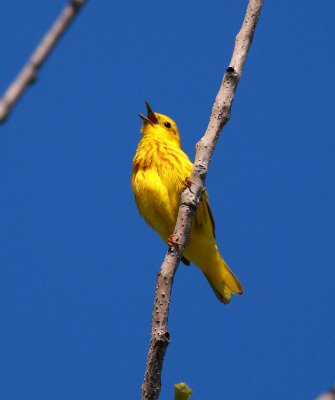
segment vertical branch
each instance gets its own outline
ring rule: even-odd
[[[40,43],[26,64],[6,91],[0,100],[0,123],[4,121],[8,116],[15,104],[30,84],[36,80],[39,69],[46,59],[64,32],[69,26],[72,21],[86,1],[87,0],[70,0],[69,2]]]
[[[179,244],[179,248],[169,248],[157,277],[157,282],[154,305],[151,336],[142,391],[142,400],[157,400],[161,387],[161,375],[165,353],[170,340],[170,335],[168,329],[168,315],[173,279],[189,236],[192,220],[198,206],[200,197],[203,191],[209,164],[214,148],[222,129],[229,120],[231,108],[237,86],[239,82],[261,11],[263,0],[249,0],[249,2],[241,29],[237,36],[233,53],[230,64],[224,75],[220,89],[216,97],[207,129],[204,135],[196,145],[196,153],[194,166],[190,180],[191,188],[185,189],[181,196],[181,201],[173,237]]]

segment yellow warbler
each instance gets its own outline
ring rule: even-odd
[[[132,187],[139,212],[146,221],[161,237],[166,244],[175,245],[171,236],[176,222],[181,193],[185,188],[186,183],[191,174],[193,165],[186,154],[181,150],[181,142],[177,125],[172,119],[165,115],[153,112],[148,103],[146,103],[148,116],[139,114],[144,123],[141,130],[142,137],[133,160],[132,179]],[[228,303],[232,294],[242,294],[243,290],[242,285],[229,268],[221,256],[216,243],[214,221],[208,199],[208,195],[206,191],[202,195],[198,208],[194,217],[188,243],[184,251],[182,260],[187,266],[191,262],[200,268],[209,282],[219,300],[224,303]]]

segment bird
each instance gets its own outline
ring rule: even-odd
[[[146,102],[147,116],[137,113],[143,122],[141,129],[142,136],[133,159],[131,184],[138,210],[148,225],[156,231],[166,244],[170,246],[179,246],[173,240],[173,233],[180,203],[181,192],[190,184],[189,179],[192,171],[193,165],[186,153],[182,150],[179,130],[174,120],[167,116],[153,111],[148,102]],[[208,281],[219,301],[225,304],[229,303],[232,294],[243,294],[242,284],[230,269],[220,254],[215,237],[215,224],[213,214],[210,207],[207,190],[205,189],[201,196],[191,227],[188,243],[184,250],[181,261],[187,265],[193,264],[201,270]]]

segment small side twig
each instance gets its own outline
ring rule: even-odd
[[[158,398],[161,387],[161,375],[165,353],[170,340],[170,335],[168,329],[168,318],[170,298],[172,289],[173,279],[189,236],[193,216],[198,206],[200,197],[203,191],[209,164],[213,151],[222,129],[228,121],[230,117],[231,108],[237,86],[239,82],[252,40],[262,7],[263,0],[249,0],[249,2],[241,29],[236,38],[235,46],[230,64],[224,75],[220,89],[216,97],[207,129],[204,135],[197,144],[194,166],[190,180],[192,187],[185,189],[181,196],[181,202],[173,237],[179,244],[179,248],[169,248],[157,277],[157,282],[154,305],[151,336],[142,391],[142,400],[154,400]]]
[[[0,100],[0,123],[4,121],[8,116],[11,110],[20,97],[30,84],[36,80],[39,69],[46,59],[64,32],[69,26],[72,21],[82,7],[86,2],[86,0],[70,0],[50,29],[44,37],[26,64],[8,88]]]

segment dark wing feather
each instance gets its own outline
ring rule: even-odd
[[[189,266],[190,265],[190,261],[186,258],[183,256],[182,255],[181,261],[182,261],[184,265]]]
[[[202,226],[207,223],[206,219],[209,218],[211,225],[213,235],[215,239],[215,223],[213,215],[210,207],[209,202],[207,191],[204,191],[204,192],[201,197],[197,212],[195,216],[195,219],[198,226]]]
[[[215,239],[215,223],[212,211],[211,210],[208,197],[207,191],[203,194],[206,194],[206,198],[205,201],[210,218],[212,225],[213,235]]]

